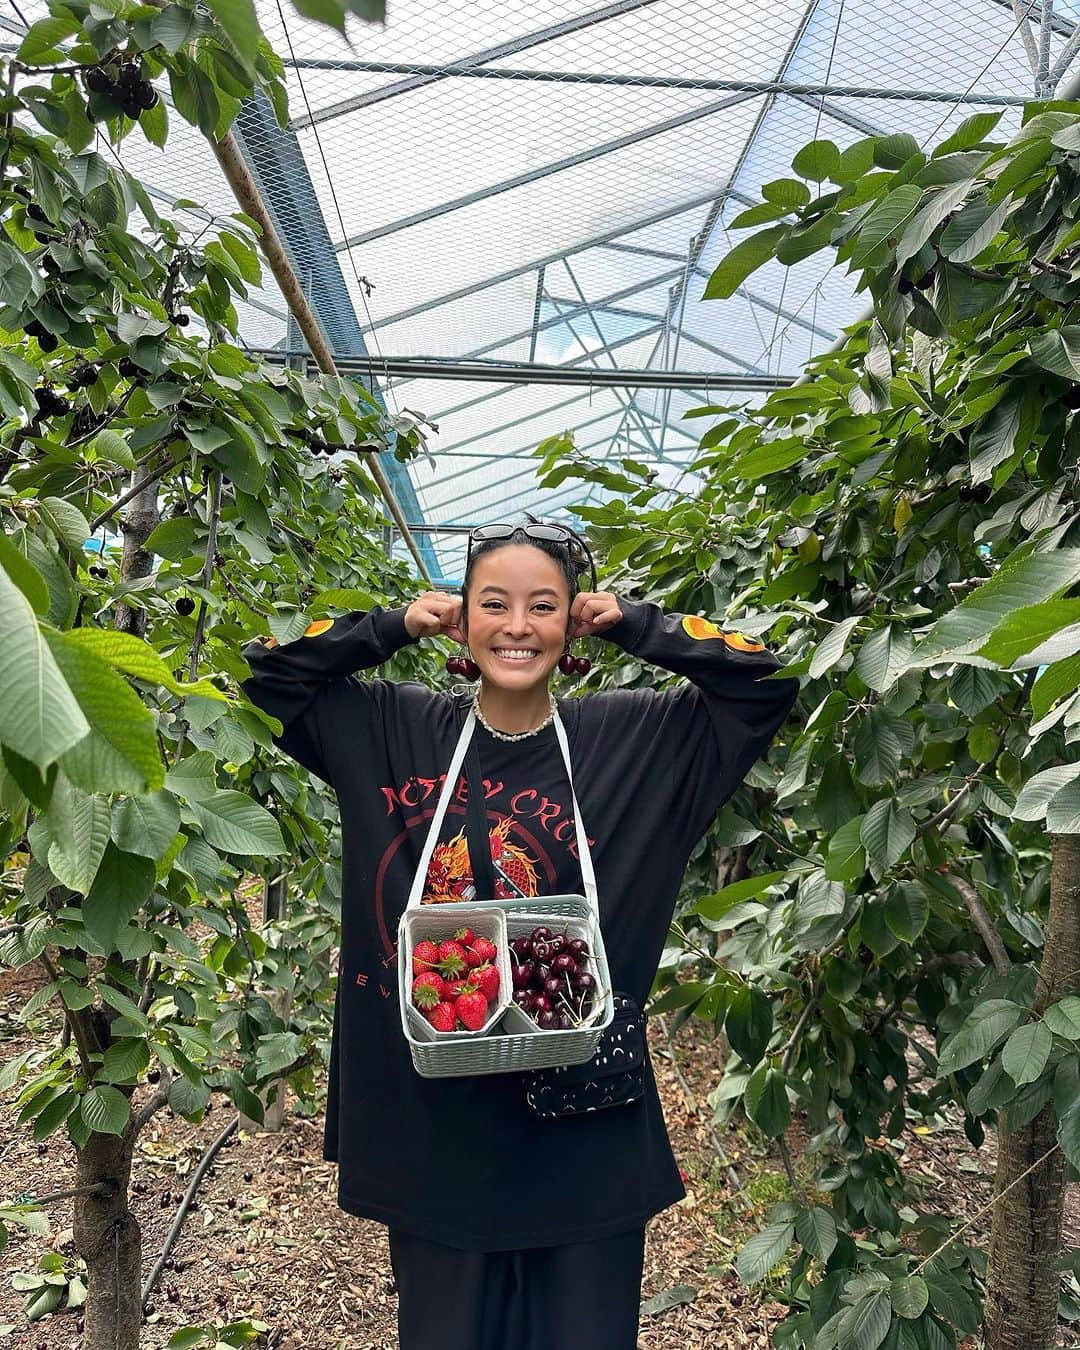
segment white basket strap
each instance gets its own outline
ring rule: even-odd
[[[462,764],[476,724],[475,712],[470,707],[452,757],[427,835],[419,863],[414,875],[406,909],[420,906],[428,869],[451,797],[456,787]],[[579,858],[586,898],[590,901],[595,913],[599,916],[598,894],[593,865],[579,805],[574,788],[567,735],[561,718],[556,708],[553,723],[569,779]]]
[[[574,815],[576,840],[579,852],[579,857],[586,897],[590,902],[595,912],[599,917],[598,893],[591,856],[585,831],[582,823],[580,809],[574,788],[568,743],[565,729],[557,709],[553,718],[556,734],[564,760],[570,785],[572,804]]]
[[[467,749],[476,723],[475,714],[470,707],[452,757],[430,826],[419,863],[414,876],[406,908],[419,907],[426,880],[429,863],[434,851],[451,796],[455,789]]]

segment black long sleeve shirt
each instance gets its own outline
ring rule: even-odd
[[[415,682],[356,676],[410,642],[402,609],[374,609],[312,624],[305,636],[281,646],[250,642],[242,651],[253,673],[242,686],[251,700],[284,724],[277,745],[336,790],[342,822],[343,855],[341,952],[332,1041],[323,1157],[339,1164],[338,1203],[346,1211],[465,1250],[490,1251],[591,1241],[634,1227],[686,1195],[668,1138],[648,1055],[645,1098],[625,1106],[552,1121],[536,1118],[526,1107],[519,1073],[428,1080],[416,1073],[400,1025],[396,976],[396,928],[470,699]],[[641,659],[687,678],[674,688],[601,691],[556,700],[567,732],[578,800],[596,874],[602,927],[613,984],[644,1004],[652,985],[689,855],[715,816],[771,742],[798,697],[797,679],[761,680],[781,664],[767,649],[702,619],[619,597],[623,618],[600,635]],[[552,726],[519,743],[501,742],[479,725],[475,729],[498,884],[514,894],[583,893],[566,772]],[[463,844],[467,785],[461,775],[428,874],[424,902],[458,898],[468,865]]]

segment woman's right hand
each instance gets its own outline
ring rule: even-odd
[[[466,639],[460,627],[462,612],[462,602],[461,597],[435,591],[429,591],[424,593],[409,606],[404,617],[405,627],[412,638],[428,636],[446,636],[459,643],[465,644]]]

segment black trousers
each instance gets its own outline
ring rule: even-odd
[[[391,1261],[398,1294],[399,1350],[613,1350],[636,1350],[645,1239],[645,1227],[594,1242],[499,1252],[465,1252],[389,1228]]]

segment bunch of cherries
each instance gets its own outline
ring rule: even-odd
[[[510,945],[513,990],[512,1001],[535,1021],[541,1030],[571,1030],[588,1015],[597,991],[596,977],[585,968],[590,955],[585,939],[571,938],[567,932],[555,933],[547,926],[538,926],[528,936],[512,939]]]

